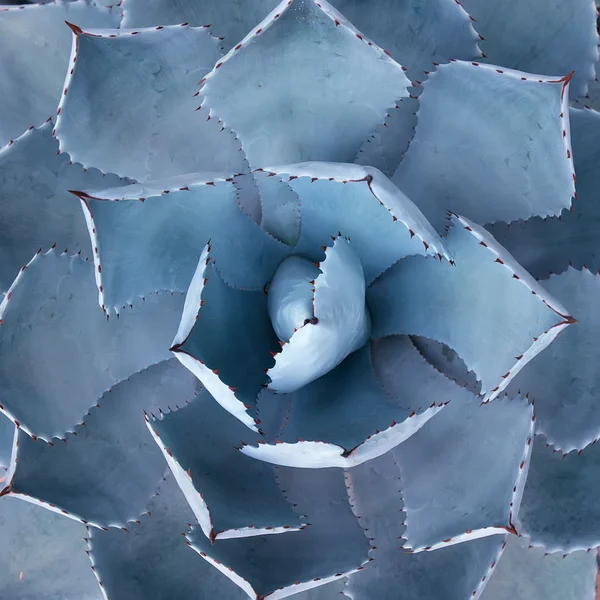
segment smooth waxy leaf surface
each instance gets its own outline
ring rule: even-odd
[[[279,345],[269,319],[267,307],[267,296],[263,290],[253,291],[231,287],[221,278],[217,262],[212,258],[210,245],[202,254],[188,292],[181,321],[171,349],[180,361],[194,373],[219,404],[251,429],[257,430],[258,421],[247,412],[255,407],[256,397],[268,380],[266,372],[274,362],[273,356]]]
[[[205,25],[210,23],[216,35],[225,38],[222,42],[227,50],[236,44],[255,26],[260,22],[279,4],[278,0],[204,0],[200,3],[189,0],[123,0],[123,19],[122,28],[144,27],[158,25],[175,25],[188,22],[193,26]]]
[[[267,596],[275,600],[314,587],[329,583],[359,569],[368,559],[369,544],[366,536],[351,511],[342,472],[336,469],[308,470],[278,469],[278,482],[288,499],[295,504],[297,512],[310,515],[311,525],[302,530],[284,534],[234,539],[217,540],[213,545],[196,527],[187,536],[193,548],[246,592],[250,598],[257,599]]]
[[[367,298],[373,322],[373,337],[379,337],[392,334],[412,334],[434,339],[447,345],[459,355],[482,383],[482,393],[486,399],[492,399],[500,393],[523,366],[550,343],[573,319],[564,307],[534,280],[484,229],[461,217],[453,217],[454,226],[444,240],[447,249],[454,256],[455,266],[429,258],[410,257],[398,262],[368,289]]]
[[[212,540],[226,538],[280,533],[301,528],[303,524],[287,502],[276,484],[274,466],[244,456],[237,448],[241,438],[248,435],[246,427],[226,411],[204,389],[188,407],[149,420],[148,426],[151,430],[205,535]]]
[[[79,194],[85,206],[90,234],[99,251],[95,256],[98,286],[102,286],[99,302],[109,308],[131,302],[136,296],[159,289],[186,291],[194,274],[200,256],[207,242],[212,241],[212,255],[218,263],[221,276],[230,284],[244,288],[262,290],[273,274],[278,264],[290,251],[289,247],[263,231],[240,207],[238,196],[238,184],[215,174],[201,174],[98,192]],[[239,176],[238,182],[250,177]]]
[[[575,104],[580,107],[589,107],[597,111],[600,110],[600,82],[598,78],[598,73],[600,73],[600,61],[595,66],[595,79],[589,83],[587,94],[583,97],[576,99]]]
[[[172,359],[147,369],[118,384],[98,399],[98,403],[84,418],[84,424],[77,426],[73,434],[67,434],[66,443],[56,442],[54,446],[36,441],[20,431],[7,480],[10,492],[97,527],[115,526],[124,527],[146,510],[147,502],[156,490],[167,469],[160,451],[153,442],[144,420],[144,409],[156,411],[186,404],[195,396],[197,384],[195,378],[176,361]]]
[[[181,294],[172,295],[165,293],[148,296],[145,301],[137,300],[135,309],[123,313],[118,320],[114,316],[108,320],[98,307],[93,265],[79,258],[60,255],[53,250],[43,254],[37,254],[21,272],[0,306],[0,380],[0,402],[3,412],[29,434],[49,441],[54,437],[64,438],[107,390],[134,373],[170,357],[169,346],[176,329],[182,305]]]
[[[285,181],[268,179],[259,172],[254,174],[254,180],[260,195],[261,219],[261,225],[263,229],[281,241],[293,247],[298,243],[301,234],[302,224],[302,217],[300,200],[298,196]]]
[[[198,557],[186,544],[182,534],[194,519],[194,515],[173,478],[169,476],[162,484],[157,495],[152,498],[148,506],[148,513],[141,516],[138,521],[127,523],[127,531],[112,528],[106,532],[93,528],[88,529],[90,557],[96,573],[109,600],[144,600],[151,598],[158,600],[210,600],[216,598],[231,600],[243,600],[248,597],[220,572]]]
[[[481,386],[476,377],[474,371],[469,371],[464,362],[456,352],[446,345],[431,339],[417,336],[411,336],[411,340],[419,352],[430,364],[447,377],[473,393],[479,395]]]
[[[282,350],[275,358],[275,365],[266,373],[270,380],[269,389],[285,393],[293,392],[324,375],[340,364],[344,358],[364,345],[370,335],[370,318],[365,305],[365,280],[362,266],[348,239],[337,236],[325,250],[325,260],[319,263],[318,274],[308,282],[308,290],[310,294],[309,313],[302,309],[299,315],[301,320],[295,318],[291,337],[284,331]],[[294,286],[290,286],[288,274],[278,277],[281,272],[280,266],[269,288],[269,314],[274,325],[279,321],[280,307],[285,315],[290,313],[289,305],[281,296],[289,294],[295,297]],[[315,267],[309,260],[302,259],[308,267]],[[302,304],[305,305],[305,289],[301,293]],[[307,282],[303,276],[305,287]]]
[[[481,600],[512,600],[516,599],[543,600],[595,600],[596,566],[596,553],[580,551],[565,556],[558,554],[545,554],[541,548],[528,548],[527,539],[509,536],[507,545],[498,566],[481,596]]]
[[[471,59],[481,55],[476,44],[479,38],[472,28],[470,19],[462,7],[451,0],[437,0],[433,2],[416,4],[407,2],[378,1],[367,6],[359,0],[334,0],[331,4],[351,22],[380,46],[390,51],[396,60],[409,68],[409,75],[423,75],[422,71],[430,69],[432,62],[445,62],[448,58]],[[123,28],[186,23],[196,26],[212,22],[216,36],[226,36],[222,43],[228,49],[235,45],[263,20],[280,3],[275,0],[249,0],[205,1],[199,4],[185,0],[151,0],[145,3],[140,0],[123,0]]]
[[[529,472],[516,525],[519,533],[529,539],[532,545],[541,546],[548,552],[568,552],[600,546],[600,528],[599,524],[600,504],[598,500],[598,479],[597,475],[600,462],[598,445],[588,445],[581,453],[571,452],[565,456],[546,445],[545,436],[536,436],[531,459]]]
[[[331,237],[339,233],[350,238],[353,250],[360,259],[367,284],[402,257],[417,254],[442,255],[450,259],[441,240],[416,206],[377,169],[355,165],[336,163],[304,163],[267,168],[254,174],[263,186],[278,186],[281,180],[285,181],[298,196],[301,208],[302,233],[294,252],[318,262],[324,259],[323,246],[331,245]]]
[[[565,452],[582,448],[600,437],[599,388],[597,365],[599,357],[597,340],[600,333],[600,325],[598,317],[598,303],[600,299],[600,275],[593,274],[586,269],[580,271],[571,268],[559,275],[552,275],[543,286],[571,310],[579,322],[562,333],[545,351],[534,358],[517,376],[511,385],[512,389],[518,389],[536,399],[537,433],[544,434],[548,442],[556,449]]]
[[[83,212],[79,202],[66,190],[100,186],[122,185],[122,181],[113,175],[103,176],[96,168],[85,172],[79,164],[71,164],[67,155],[57,155],[58,144],[51,135],[53,125],[50,120],[38,128],[31,128],[12,143],[0,150],[0,235],[2,251],[0,255],[0,291],[6,291],[17,275],[20,268],[28,262],[40,246],[46,249],[55,244],[61,250],[67,248],[71,254],[80,251],[83,258],[92,258],[92,252]]]
[[[401,547],[403,534],[405,530],[400,472],[391,452],[345,472],[346,482],[354,513],[370,536],[372,549],[370,553],[374,561],[366,565],[365,569],[350,576],[348,584],[348,595],[356,600],[372,600],[396,597],[404,599],[436,600],[441,597],[451,600],[460,600],[477,595],[484,586],[502,551],[505,536],[495,535],[445,547],[435,551],[411,554]]]
[[[574,190],[573,165],[569,137],[567,78],[551,78],[508,70],[477,63],[454,62],[439,67],[424,84],[419,100],[418,124],[415,135],[392,181],[415,202],[439,232],[444,228],[447,208],[481,224],[502,220],[507,222],[536,215],[557,215],[565,207],[569,207]]]
[[[19,136],[31,125],[39,125],[55,112],[62,93],[71,47],[71,34],[64,21],[73,22],[85,27],[117,27],[119,23],[119,12],[99,7],[86,0],[71,2],[57,0],[46,4],[36,4],[20,6],[0,7],[0,52],[4,58],[0,67],[0,78],[3,82],[3,92],[0,101],[0,146]]]
[[[600,114],[593,110],[571,108],[569,112],[575,169],[577,180],[576,185],[577,197],[573,202],[571,211],[563,210],[560,217],[544,219],[534,218],[509,224],[499,223],[488,227],[496,239],[510,251],[520,264],[536,277],[546,279],[551,272],[558,273],[565,271],[570,263],[579,270],[585,265],[594,271],[600,268],[600,247],[597,233],[600,225],[600,172],[597,165],[600,160]]]
[[[239,146],[231,132],[223,131],[218,119],[206,121],[207,116],[194,111],[200,100],[194,97],[196,82],[210,70],[220,55],[219,43],[206,26],[198,28],[177,25],[139,30],[82,30],[75,27],[71,74],[67,78],[57,117],[56,131],[61,151],[66,151],[77,161],[142,181],[192,172],[218,170],[237,172],[247,168]]]
[[[4,477],[9,466],[13,447],[15,431],[15,425],[10,419],[2,414],[0,417],[0,478]],[[4,483],[4,478],[0,483]]]
[[[423,79],[424,71],[431,71],[434,63],[445,63],[450,58],[469,60],[482,56],[477,44],[480,38],[473,28],[471,20],[460,3],[450,0],[379,0],[375,2],[365,2],[361,0],[332,0],[332,4],[353,24],[378,44],[390,52],[396,61],[408,68],[407,75],[412,79]]]
[[[282,262],[268,286],[268,294],[267,307],[273,328],[279,339],[284,342],[288,342],[297,330],[304,326],[306,321],[310,321],[314,316],[314,310],[313,306],[314,296],[313,282],[321,273],[320,267],[308,260],[298,256],[290,256]]]
[[[3,496],[0,500],[0,526],[2,530],[3,542],[0,552],[0,559],[3,567],[2,571],[1,592],[3,597],[12,600],[57,600],[102,600],[103,596],[85,553],[86,545],[84,539],[86,532],[84,525],[23,500]]]
[[[594,66],[598,58],[597,46],[599,42],[596,26],[596,5],[594,0],[574,0],[569,3],[556,0],[541,3],[535,0],[504,0],[497,2],[484,2],[480,0],[464,0],[464,6],[476,20],[475,27],[484,39],[479,46],[487,56],[486,60],[492,63],[532,73],[539,73],[550,76],[563,75],[575,71],[570,91],[573,98],[584,95],[588,84],[594,77]]]
[[[533,407],[525,400],[503,397],[492,403],[480,405],[476,397],[458,387],[456,395],[442,413],[428,423],[410,439],[392,451],[401,469],[406,529],[403,536],[406,540],[405,547],[415,550],[432,550],[468,540],[514,530],[513,521],[517,514],[526,477],[534,429]]]
[[[243,447],[242,452],[260,460],[295,467],[317,468],[333,466],[351,467],[383,454],[415,433],[451,399],[446,379],[423,360],[408,338],[393,340],[379,340],[348,356],[340,366],[319,379],[292,394],[276,394],[266,391],[261,394],[258,404],[259,414],[270,443]]]
[[[372,134],[362,145],[358,152],[354,161],[357,164],[378,168],[388,177],[392,177],[396,170],[414,135],[417,122],[418,98],[414,97],[400,99],[393,108],[388,111],[384,122],[376,127]]]
[[[284,0],[271,13],[219,62],[201,83],[200,93],[204,96],[202,111],[211,111],[238,135],[250,163],[254,168],[276,163],[291,163],[310,160],[333,161],[352,161],[362,143],[383,119],[387,110],[399,99],[406,96],[409,83],[400,66],[373,43],[368,41],[340,14],[325,1],[305,0]]]

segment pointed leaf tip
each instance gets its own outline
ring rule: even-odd
[[[414,138],[391,181],[414,200],[438,231],[443,231],[446,224],[442,207],[447,207],[478,223],[508,222],[537,215],[545,216],[558,215],[563,208],[570,206],[574,191],[573,162],[570,150],[568,99],[563,93],[565,80],[502,69],[483,64],[457,61],[439,67],[425,83],[419,99],[419,120]],[[451,116],[443,108],[449,101],[455,108]],[[505,102],[507,94],[519,100],[515,103]],[[456,127],[461,122],[459,141]]]
[[[81,35],[84,33],[82,29],[78,26],[71,23],[70,22],[65,20],[66,25],[67,25],[76,36]]]

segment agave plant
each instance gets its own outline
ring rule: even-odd
[[[595,75],[599,60],[594,0],[333,0],[125,0],[110,7],[102,0],[53,1],[0,7],[0,145],[0,530],[2,534],[0,598],[50,600],[318,599],[489,600],[593,600],[600,533],[600,399],[599,348],[600,254],[600,99]]]

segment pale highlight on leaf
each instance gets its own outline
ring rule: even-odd
[[[348,239],[339,235],[332,238],[330,245],[324,247],[325,259],[319,263],[318,274],[308,282],[310,295],[309,314],[305,320],[297,323],[288,340],[279,338],[283,348],[275,357],[275,364],[267,373],[270,389],[280,393],[294,392],[335,368],[350,354],[363,346],[370,337],[370,317],[365,305],[365,280],[362,266]],[[276,322],[279,309],[286,310],[286,305],[270,304],[269,311],[272,322]],[[287,286],[287,282],[282,282],[277,278],[278,270],[269,290],[269,300],[272,293],[282,286]],[[281,302],[278,297],[274,302]]]
[[[336,369],[294,393],[282,395],[264,391],[258,399],[258,413],[264,424],[268,443],[259,442],[257,446],[244,445],[241,452],[258,459],[287,466],[306,468],[341,467],[349,468],[379,456],[408,439],[441,410],[453,398],[454,394],[463,392],[424,361],[407,337],[378,340],[347,357]]]

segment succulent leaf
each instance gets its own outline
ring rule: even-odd
[[[15,425],[9,418],[0,413],[0,479],[6,475],[6,471],[9,466],[14,442],[15,430]],[[1,479],[0,485],[4,484],[5,479]]]
[[[523,267],[536,277],[546,279],[550,273],[559,273],[566,270],[570,263],[579,270],[585,265],[594,271],[600,268],[600,248],[598,232],[600,221],[600,171],[597,164],[600,159],[600,114],[593,110],[572,108],[569,110],[575,171],[577,179],[576,186],[577,196],[574,200],[570,211],[563,210],[560,216],[546,219],[535,217],[526,221],[519,221],[508,224],[498,223],[488,227],[497,240],[510,251]]]
[[[325,259],[319,263],[318,274],[309,281],[301,281],[310,294],[309,305],[310,312],[301,321],[297,321],[295,306],[290,306],[287,299],[296,297],[295,281],[287,271],[281,269],[290,262],[282,263],[269,287],[269,315],[282,343],[282,351],[275,356],[275,365],[266,373],[270,380],[269,388],[277,392],[289,393],[297,390],[329,372],[343,361],[347,355],[361,348],[370,337],[370,318],[365,303],[365,280],[362,266],[348,239],[339,236],[333,238],[332,245],[324,247]],[[289,324],[282,336],[278,329],[279,322]],[[298,260],[303,260],[311,267],[315,268],[309,260],[290,257],[296,266]]]
[[[201,83],[200,93],[204,96],[201,110],[214,114],[238,135],[251,166],[258,167],[278,162],[289,163],[312,160],[331,161],[352,161],[360,146],[397,100],[408,95],[407,87],[410,83],[399,65],[374,44],[366,39],[340,14],[324,0],[283,0],[269,15],[220,61]],[[310,103],[304,102],[300,98],[310,98]]]
[[[399,259],[414,254],[442,255],[450,259],[441,240],[416,206],[377,169],[348,164],[308,163],[266,168],[255,173],[258,180],[262,178],[266,185],[277,186],[277,179],[285,181],[300,198],[302,233],[294,252],[317,262],[323,260],[322,246],[331,244],[331,236],[340,232],[351,239],[353,251],[358,255],[362,264],[367,284],[371,283],[377,276]]]
[[[297,193],[292,190],[288,183],[278,178],[266,178],[259,172],[254,174],[254,180],[259,193],[261,209],[261,227],[270,234],[291,247],[295,247],[300,239],[302,228],[302,216],[300,200]],[[236,183],[240,182],[241,178],[237,178]]]
[[[445,210],[449,209],[481,224],[499,221],[510,221],[535,215],[557,215],[565,207],[569,207],[574,190],[573,166],[569,139],[568,94],[569,77],[546,77],[502,69],[483,64],[456,61],[439,67],[423,85],[423,92],[419,98],[418,123],[415,134],[392,181],[415,202],[438,231],[445,226]]]
[[[575,71],[569,92],[573,99],[586,94],[588,82],[594,79],[594,66],[598,58],[598,34],[596,30],[596,5],[594,0],[574,0],[568,3],[558,0],[543,2],[536,0],[502,0],[491,3],[478,0],[463,0],[463,5],[476,20],[475,28],[483,37],[480,46],[489,62],[532,73],[541,73],[549,76],[562,75]]]
[[[322,274],[321,263],[315,263],[300,256],[292,255],[284,260],[278,268],[267,289],[267,306],[273,329],[282,343],[287,344],[297,331],[309,323],[314,317],[315,283],[317,277]],[[361,279],[357,277],[358,284],[364,288],[364,277],[360,271]],[[361,270],[360,262],[351,264]],[[325,247],[325,251],[333,249],[330,247]]]
[[[600,110],[600,82],[597,75],[600,73],[600,61],[595,64],[595,76],[588,86],[588,90],[586,95],[575,100],[575,105],[581,108],[588,107],[597,111]]]
[[[567,326],[574,321],[565,308],[544,289],[483,229],[465,218],[452,216],[453,226],[444,241],[446,248],[454,256],[455,266],[422,257],[408,257],[398,262],[378,279],[366,292],[373,321],[373,338],[394,334],[419,335],[439,341],[456,351],[481,382],[485,400],[490,400],[498,395],[525,364],[546,347]]]
[[[411,340],[419,352],[430,364],[447,377],[456,383],[464,387],[473,393],[479,396],[481,389],[481,383],[477,381],[475,373],[467,368],[464,362],[458,354],[446,345],[431,339],[418,336],[411,336]]]
[[[92,527],[88,530],[90,559],[106,596],[111,600],[174,600],[211,600],[217,598],[232,600],[244,600],[247,596],[222,574],[191,551],[182,535],[194,519],[194,515],[172,476],[168,476],[148,506],[148,513],[141,516],[137,521],[128,523],[126,530],[111,528],[106,532]]]
[[[402,158],[415,134],[415,130],[417,123],[418,97],[410,97],[401,99],[386,114],[385,121],[377,126],[371,135],[361,146],[354,161],[357,164],[374,167],[380,170],[388,177],[392,177],[401,162]]]
[[[0,68],[0,79],[4,82],[0,103],[0,146],[16,138],[31,125],[41,124],[54,113],[61,95],[71,47],[71,34],[64,21],[70,21],[86,27],[117,27],[120,19],[117,11],[95,6],[87,0],[78,0],[74,2],[56,0],[45,4],[36,4],[16,6],[0,6],[0,52],[3,58]]]
[[[257,459],[288,466],[310,468],[335,467],[351,467],[383,454],[415,433],[451,399],[451,393],[462,392],[425,362],[407,337],[391,342],[381,340],[348,356],[342,364],[324,376],[292,394],[276,395],[268,391],[262,393],[258,401],[259,416],[268,415],[266,420],[270,443],[242,447],[242,452]],[[284,402],[289,408],[289,415],[278,409]]]
[[[131,375],[151,365],[170,358],[169,347],[176,328],[182,304],[181,294],[173,295],[165,293],[149,296],[131,311],[125,311],[119,319],[108,319],[97,306],[93,265],[75,256],[58,255],[53,249],[44,254],[39,252],[19,274],[0,306],[0,378],[3,384],[0,390],[0,409],[27,433],[49,441],[54,437],[64,438],[65,432],[72,432],[75,424],[80,423],[84,415],[104,392]]]
[[[122,28],[148,27],[159,25],[177,25],[188,21],[193,26],[205,25],[209,23],[213,24],[216,36],[225,36],[223,43],[228,50],[246,35],[249,31],[266,17],[280,2],[279,0],[204,0],[197,2],[190,0],[123,0],[122,4],[123,12]]]
[[[58,111],[56,130],[61,150],[69,153],[74,160],[141,181],[200,171],[244,171],[247,166],[234,135],[224,129],[217,119],[207,121],[208,114],[194,112],[200,101],[194,94],[196,83],[209,71],[220,56],[219,42],[206,27],[195,28],[184,25],[123,30],[83,30],[73,26],[74,33],[71,71],[67,78]]]
[[[212,254],[219,265],[220,274],[228,283],[245,288],[262,290],[271,277],[279,263],[290,251],[288,246],[274,239],[257,225],[240,207],[237,184],[224,175],[212,173],[186,176],[104,191],[77,193],[84,205],[89,230],[93,243],[99,250],[95,257],[101,306],[112,307],[131,302],[136,296],[160,289],[187,291],[203,248],[212,237]],[[251,179],[247,174],[236,179]]]
[[[50,445],[34,440],[21,431],[14,450],[5,493],[18,496],[96,527],[126,527],[127,521],[137,519],[146,509],[147,502],[155,492],[166,471],[166,464],[145,425],[143,410],[156,411],[187,403],[196,395],[196,379],[176,361],[172,359],[150,367],[115,386],[103,395],[84,418],[83,424],[76,427],[73,434],[67,434],[65,444]]]
[[[565,453],[583,448],[600,437],[600,397],[598,393],[600,378],[596,366],[600,357],[597,343],[600,327],[598,320],[598,304],[600,300],[600,275],[593,274],[586,269],[580,271],[570,268],[559,275],[553,275],[543,283],[546,290],[571,309],[579,322],[565,331],[545,351],[534,357],[514,379],[510,388],[527,393],[536,400],[537,432],[544,435],[552,447]]]
[[[503,398],[489,404],[480,404],[470,393],[464,392],[453,399],[441,414],[427,423],[414,436],[392,451],[399,465],[402,477],[402,492],[406,516],[405,547],[415,551],[430,550],[506,531],[516,533],[513,522],[518,512],[528,467],[534,430],[534,408],[525,400]]]
[[[40,246],[48,248],[55,243],[61,249],[68,248],[71,253],[81,251],[82,258],[92,258],[92,251],[83,213],[78,200],[66,191],[69,189],[82,189],[87,187],[123,185],[123,181],[112,175],[104,176],[95,169],[85,172],[79,164],[71,164],[67,155],[57,155],[58,145],[51,135],[53,124],[49,120],[38,128],[31,127],[13,142],[0,150],[0,236],[2,247],[0,255],[0,291],[6,291],[16,277],[20,268],[28,262]]]
[[[0,600],[133,600],[273,600],[293,596],[299,600],[513,600],[593,600],[600,544],[596,390],[596,308],[600,287],[599,209],[600,114],[595,72],[600,64],[600,0],[495,0],[360,0],[85,0],[0,0],[0,43],[5,99],[0,99],[0,529],[5,535]],[[81,577],[81,540],[93,572]]]
[[[580,452],[571,452],[564,455],[546,444],[545,436],[537,435],[534,441],[528,477],[525,487],[516,526],[520,534],[529,539],[531,545],[543,547],[547,552],[556,552],[567,553],[577,550],[586,550],[600,545],[600,506],[598,500],[598,470],[600,466],[600,455],[598,446],[594,444],[588,446]]]
[[[412,79],[422,79],[425,71],[430,71],[433,63],[445,63],[451,58],[469,60],[482,56],[478,47],[479,37],[473,28],[472,22],[462,5],[452,0],[379,0],[375,2],[365,2],[361,0],[332,0],[332,4],[350,21],[388,51],[408,69],[407,75]]]
[[[270,323],[267,306],[267,296],[263,290],[254,291],[232,287],[223,281],[209,245],[202,254],[188,292],[181,321],[171,349],[180,361],[194,373],[219,404],[248,427],[256,431],[257,420],[249,414],[247,410],[254,408],[257,395],[267,383],[266,371],[274,362],[273,356],[280,347]]]
[[[432,62],[446,62],[450,57],[467,60],[481,55],[477,45],[479,38],[462,6],[451,0],[436,0],[429,2],[416,2],[385,0],[378,0],[367,5],[359,0],[334,0],[330,3],[353,23],[409,68],[409,75],[420,76],[431,67]],[[281,3],[276,0],[238,0],[204,1],[200,4],[184,0],[123,0],[123,28],[173,24],[188,22],[193,26],[212,23],[217,35],[225,37],[224,44],[228,49],[240,40]]]
[[[276,484],[274,467],[261,461],[252,460],[239,452],[236,446],[242,438],[248,435],[247,428],[228,413],[204,389],[188,407],[149,419],[148,426],[153,433],[203,532],[210,540],[282,533],[302,528],[303,524],[287,502]]]
[[[547,554],[540,548],[528,547],[527,539],[509,535],[506,547],[499,564],[479,600],[511,600],[518,598],[533,600],[595,600],[596,595],[595,588],[597,567],[596,560],[596,553],[581,551],[575,552],[566,556]]]
[[[368,531],[372,546],[371,555],[374,561],[366,565],[364,569],[350,576],[348,584],[348,595],[355,600],[377,600],[384,598],[399,597],[405,599],[436,600],[442,597],[448,600],[463,600],[469,597],[476,597],[484,586],[502,551],[506,535],[494,535],[444,547],[434,552],[410,553],[399,547],[405,528],[403,521],[402,483],[399,479],[399,470],[391,452],[378,458],[346,471],[346,483],[354,512],[362,526]]]
[[[84,540],[86,532],[84,525],[63,517],[43,508],[16,498],[2,497],[0,501],[0,523],[3,541],[0,552],[2,571],[1,593],[3,597],[12,600],[80,600],[102,600],[103,596],[85,553],[86,545]]]
[[[259,600],[266,597],[275,600],[339,579],[360,568],[367,562],[369,546],[367,538],[351,511],[342,472],[336,469],[312,469],[296,470],[279,468],[278,473],[279,485],[299,512],[311,516],[311,526],[288,534],[218,540],[213,545],[196,526],[188,535],[191,546],[204,558],[228,576],[254,600]]]

